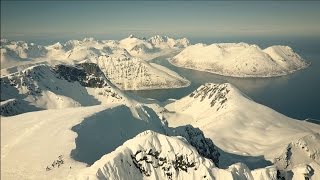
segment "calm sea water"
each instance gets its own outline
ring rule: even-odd
[[[261,39],[257,38],[245,38],[239,39],[226,38],[222,39],[212,38],[198,38],[196,39],[190,39],[192,43],[202,42],[207,44],[221,42],[244,42],[258,44],[261,48],[265,48],[271,45],[287,45],[291,47],[301,56],[312,65],[305,69],[286,76],[271,78],[236,78],[221,76],[210,73],[203,72],[176,67],[170,64],[166,59],[166,57],[162,57],[154,59],[153,62],[157,63],[177,72],[191,81],[190,87],[175,89],[150,90],[136,91],[129,91],[143,97],[156,99],[163,102],[171,98],[178,99],[190,93],[202,84],[209,82],[220,83],[229,82],[245,93],[255,101],[272,108],[281,113],[293,118],[300,119],[312,118],[320,120],[320,38],[265,38]]]

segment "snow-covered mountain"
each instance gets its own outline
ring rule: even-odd
[[[170,60],[171,64],[181,67],[214,73],[227,76],[244,77],[268,77],[285,75],[304,68],[308,66],[306,62],[288,46],[272,46],[262,50],[256,45],[252,45],[244,43],[222,43],[218,44],[210,44],[212,45],[198,44],[189,46]]]
[[[104,156],[89,167],[74,175],[73,174],[68,177],[70,179],[88,179],[92,180],[99,179],[112,179],[116,180],[125,179],[127,180],[132,179],[139,180],[146,179],[170,179],[174,180],[183,179],[209,179],[226,180],[230,179],[239,180],[259,180],[263,179],[267,180],[286,179],[303,179],[307,178],[314,179],[314,174],[315,170],[308,166],[300,166],[293,169],[294,174],[290,171],[280,171],[273,167],[262,168],[254,170],[250,170],[245,164],[241,163],[234,164],[226,169],[218,169],[210,160],[203,157],[189,144],[187,140],[181,137],[170,137],[151,131],[146,131],[141,133],[134,138],[129,140],[112,152]],[[317,168],[320,166],[313,163],[313,167]],[[319,170],[315,169],[317,174],[319,174]]]
[[[189,40],[185,38],[179,39],[175,39],[165,36],[163,36],[157,35],[148,39],[144,38],[139,38],[133,35],[128,36],[130,37],[124,39],[120,41],[119,42],[120,47],[127,49],[130,54],[136,57],[139,57],[143,59],[151,59],[157,56],[164,55],[175,51],[180,50],[190,45],[190,44]]]
[[[111,82],[118,86],[120,89],[129,90],[154,89],[167,88],[175,88],[189,86],[190,82],[176,73],[162,66],[146,62],[146,61],[123,54],[119,55],[100,56],[95,60],[91,60],[94,62],[99,65],[99,66]]]
[[[21,41],[16,42],[14,41],[10,41],[5,39],[1,39],[1,44],[0,48],[1,54],[1,69],[20,64],[24,64],[29,62],[33,60],[34,58],[43,57],[47,54],[47,50],[44,46],[33,44],[35,43],[28,43]]]
[[[24,61],[38,59],[65,60],[73,60],[78,61],[95,58],[102,55],[117,54],[121,54],[125,49],[131,56],[143,58],[145,60],[179,50],[181,50],[190,44],[186,38],[176,40],[172,38],[157,35],[148,39],[144,38],[138,38],[132,35],[128,36],[130,37],[118,41],[116,40],[96,40],[93,38],[85,38],[82,40],[70,40],[63,44],[58,42],[54,44],[46,46],[37,45],[33,43],[28,43],[21,41],[10,41],[6,39],[1,39],[1,60],[2,68],[6,68],[15,65],[20,61]]]
[[[167,134],[171,136],[179,136],[172,139],[184,139],[182,143],[178,146],[174,145],[171,149],[178,155],[182,149],[192,149],[187,151],[189,156],[198,162],[197,167],[201,166],[206,167],[200,163],[206,157],[205,161],[213,166],[219,163],[219,154],[211,140],[205,138],[201,131],[190,126],[174,128],[168,128],[152,109],[142,104],[132,101],[123,103],[111,103],[104,105],[58,109],[52,109],[27,113],[14,116],[1,118],[1,161],[7,166],[1,166],[1,178],[8,179],[74,179],[70,177],[83,177],[78,174],[87,171],[86,164],[90,165],[99,159],[105,154],[110,153],[127,140],[146,130],[151,130],[164,137],[167,136],[159,134]],[[161,152],[170,154],[170,158],[173,152],[167,152],[169,143],[161,142],[164,146],[156,146],[153,153]],[[171,172],[176,171],[173,169],[169,170],[159,169],[159,173]],[[142,173],[142,169],[133,169],[133,171],[141,172],[140,176],[146,176]],[[176,158],[179,163],[181,158],[185,158],[181,154]],[[181,166],[181,170],[185,169],[184,164],[175,164]],[[118,174],[120,179],[127,177],[122,174]],[[168,166],[169,168],[172,159],[168,159]],[[147,148],[146,144],[139,147]],[[27,158],[22,154],[28,154]],[[203,156],[199,159],[194,159],[200,156]],[[100,164],[106,161],[100,160]],[[143,143],[139,139],[138,143]],[[183,146],[188,143],[188,147]],[[118,168],[125,168],[125,166]]]
[[[164,106],[155,100],[142,98],[119,89],[150,89],[184,87],[190,82],[169,69],[146,61],[150,58],[187,48],[176,57],[194,48],[204,49],[205,54],[213,53],[215,57],[231,59],[229,63],[238,67],[247,73],[251,71],[242,64],[252,62],[257,71],[270,75],[275,72],[287,73],[306,66],[305,62],[288,47],[273,46],[263,50],[254,45],[241,44],[195,45],[190,47],[187,39],[175,40],[165,36],[156,36],[148,39],[132,36],[120,41],[110,40],[101,41],[90,38],[69,41],[63,44],[59,43],[47,46],[40,46],[30,43],[1,40],[1,56],[4,60],[1,64],[7,64],[1,71],[1,179],[161,179],[222,179],[250,180],[303,179],[318,180],[320,176],[320,129],[319,125],[293,119],[255,102],[230,84],[204,84],[189,95],[178,100],[172,100]],[[201,50],[192,55],[205,57]],[[206,59],[198,61],[208,66]]]
[[[44,46],[35,45],[32,43],[26,43],[21,41],[17,42],[5,40],[1,40],[1,74],[7,75],[14,72],[17,72],[25,68],[39,64],[55,65],[60,63],[71,64],[82,62],[92,62],[97,63],[110,80],[121,89],[128,90],[171,88],[183,87],[191,84],[187,80],[175,73],[164,67],[146,62],[148,59],[176,51],[178,51],[190,44],[186,38],[175,40],[166,36],[153,36],[149,40],[141,39],[131,36],[120,41],[108,40],[101,41],[90,38],[86,38],[82,40],[72,40],[68,41],[64,44],[56,43],[52,45]]]
[[[116,88],[109,82],[96,64],[90,63],[81,63],[74,66],[60,64],[53,67],[46,65],[37,65],[7,76],[1,77],[1,101],[5,101],[1,103],[1,115],[12,115],[35,110],[48,109],[65,108],[69,107],[88,106],[95,105],[103,103],[118,102],[124,101],[124,96],[122,92]]]
[[[128,141],[111,153],[104,156],[90,167],[77,174],[76,179],[136,179],[136,180],[141,179],[211,179],[212,177],[213,169],[215,166],[211,160],[204,158],[198,153],[196,149],[189,144],[183,137],[170,137],[151,131],[145,131]]]
[[[287,117],[263,105],[256,103],[242,93],[230,84],[213,84],[209,83],[200,87],[188,96],[176,101],[165,106],[164,116],[171,127],[190,124],[202,130],[206,136],[214,141],[216,145],[224,151],[231,153],[249,157],[257,157],[261,156],[265,159],[276,164],[279,169],[291,169],[302,163],[320,163],[319,155],[320,145],[320,126],[318,125],[297,120]],[[228,161],[227,156],[221,157],[220,162]]]
[[[230,84],[205,84],[188,96],[169,104],[164,108],[155,106],[159,105],[140,102],[120,92],[125,101],[107,101],[100,105],[59,109],[52,109],[26,113],[8,117],[1,117],[1,161],[7,166],[1,166],[1,178],[8,179],[152,179],[236,179],[245,180],[276,179],[300,179],[306,177],[315,180],[320,177],[319,162],[319,125],[291,119],[251,100]],[[85,86],[104,86],[105,82],[100,77],[95,65],[80,64],[75,67],[62,65],[58,67],[48,68],[55,75],[63,78],[64,84],[68,82]],[[231,161],[225,153],[238,155],[245,159],[248,156],[262,156],[276,164],[270,166],[251,169],[240,161]],[[51,89],[49,85],[41,81],[41,73],[29,79],[38,79],[35,84],[47,85]],[[15,101],[9,99],[2,103],[15,107]],[[43,65],[43,71],[47,71],[48,66]]]

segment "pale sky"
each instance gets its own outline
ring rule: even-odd
[[[320,2],[312,1],[307,2],[303,1],[264,1],[260,2],[256,1],[168,1],[72,1],[65,2],[61,1],[1,1],[1,37],[6,38],[22,39],[27,38],[29,39],[43,37],[53,38],[60,37],[69,38],[96,37],[106,39],[122,37],[132,34],[143,36],[151,36],[157,34],[178,37],[209,37],[222,36],[227,37],[240,36],[320,36]]]

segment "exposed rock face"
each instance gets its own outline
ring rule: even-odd
[[[109,84],[107,82],[105,79],[103,74],[97,64],[91,63],[82,63],[80,64],[79,64],[74,67],[73,66],[59,65],[55,66],[54,70],[63,78],[71,82],[78,81],[82,86],[86,87],[97,88],[101,88]]]
[[[160,152],[156,150],[150,149],[148,150],[139,150],[132,155],[131,156],[133,163],[139,170],[142,174],[146,176],[150,176],[152,172],[150,168],[147,166],[151,166],[150,165],[154,168],[160,168],[167,177],[168,179],[172,179],[174,174],[180,171],[182,171],[187,172],[192,170],[196,170],[194,161],[189,161],[187,155],[183,155],[175,154],[173,159],[171,159],[167,160],[167,157],[160,157]]]
[[[183,137],[171,137],[151,131],[144,131],[136,136],[135,138],[129,140],[112,152],[104,156],[99,160],[94,163],[94,164],[77,175],[75,179],[145,179],[187,179],[191,177],[194,179],[210,179],[213,177],[212,170],[215,167],[211,160],[202,157],[198,154],[197,150],[190,145]]]
[[[171,135],[184,137],[192,146],[196,148],[199,154],[204,157],[212,160],[217,168],[219,165],[219,158],[220,154],[217,149],[215,145],[213,143],[211,139],[205,137],[203,133],[199,128],[195,128],[190,125],[186,125],[188,126],[183,126],[172,129],[174,131]]]
[[[156,67],[145,61],[139,58],[135,58],[125,54],[119,55],[101,56],[96,59],[97,63],[108,79],[119,88],[125,90],[131,90],[152,89],[181,87],[189,85],[189,81],[182,77],[165,68],[161,69]]]
[[[229,93],[230,89],[228,89],[228,84],[214,84],[206,83],[205,85],[201,86],[196,90],[189,95],[191,97],[200,99],[200,101],[203,101],[205,99],[209,99],[211,100],[210,105],[212,107],[216,107],[217,112],[220,108],[224,108],[224,103],[228,101],[227,94]]]
[[[29,111],[33,111],[40,110],[40,109],[36,107],[29,104],[28,102],[14,99],[7,99],[9,100],[1,101],[0,111],[0,115],[3,116],[12,116],[17,115],[23,113],[27,108]]]
[[[96,64],[92,63],[82,63],[73,66],[60,64],[55,66],[54,67],[42,64],[33,66],[21,71],[1,77],[1,101],[6,101],[1,104],[1,114],[9,116],[31,111],[43,109],[53,109],[60,108],[84,106],[101,104],[102,101],[107,102],[123,101],[123,95],[109,83],[109,82]],[[7,101],[11,99],[13,101]]]

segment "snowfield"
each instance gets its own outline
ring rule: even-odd
[[[286,75],[298,70],[305,68],[309,65],[297,54],[288,46],[272,46],[262,50],[256,45],[252,45],[244,43],[222,43],[218,44],[213,44],[209,45],[201,44],[197,44],[189,46],[169,61],[176,66],[208,72],[226,76],[243,77],[269,77]]]

